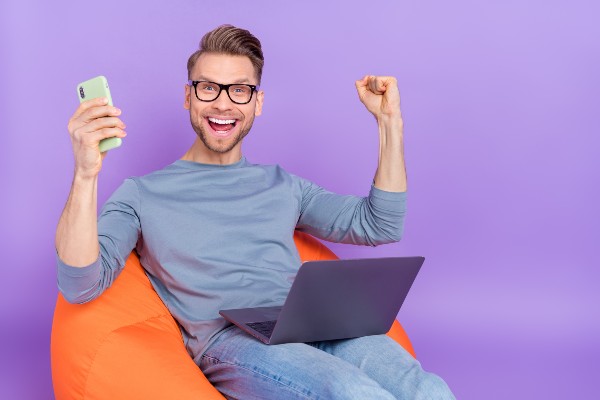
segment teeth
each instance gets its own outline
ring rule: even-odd
[[[222,120],[214,118],[210,117],[212,118],[208,118],[208,120],[214,123],[221,124],[231,124],[235,123],[235,120]]]

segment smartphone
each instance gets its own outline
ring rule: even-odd
[[[100,97],[107,97],[109,105],[113,105],[110,91],[107,80],[104,76],[98,76],[83,82],[77,85],[78,96],[80,103],[84,101]],[[118,147],[122,145],[122,139],[117,137],[100,140],[99,147],[101,153]]]

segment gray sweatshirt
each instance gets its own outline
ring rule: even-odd
[[[217,312],[222,309],[282,305],[301,262],[293,238],[295,229],[329,241],[373,246],[398,241],[402,234],[405,211],[406,193],[385,192],[372,186],[368,197],[344,196],[329,192],[311,182],[288,173],[279,166],[250,164],[244,157],[239,162],[228,165],[211,165],[179,160],[163,169],[144,176],[125,180],[102,208],[98,223],[100,253],[96,262],[82,268],[68,266],[57,257],[59,289],[68,301],[75,303],[87,302],[99,296],[119,275],[129,254],[135,248],[154,288],[180,326],[186,347],[192,358],[197,362],[210,343],[229,325]]]

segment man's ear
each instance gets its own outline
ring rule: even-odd
[[[256,94],[256,99],[257,99],[255,107],[255,116],[259,116],[262,114],[262,110],[264,98],[264,91],[258,91]]]
[[[185,91],[184,108],[188,110],[191,108],[190,103],[191,99],[190,98],[191,92],[191,88],[190,86],[186,84],[185,87]]]

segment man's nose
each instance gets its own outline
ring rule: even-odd
[[[219,109],[231,109],[233,105],[233,103],[230,99],[226,90],[222,89],[217,98],[213,101],[213,107]]]

